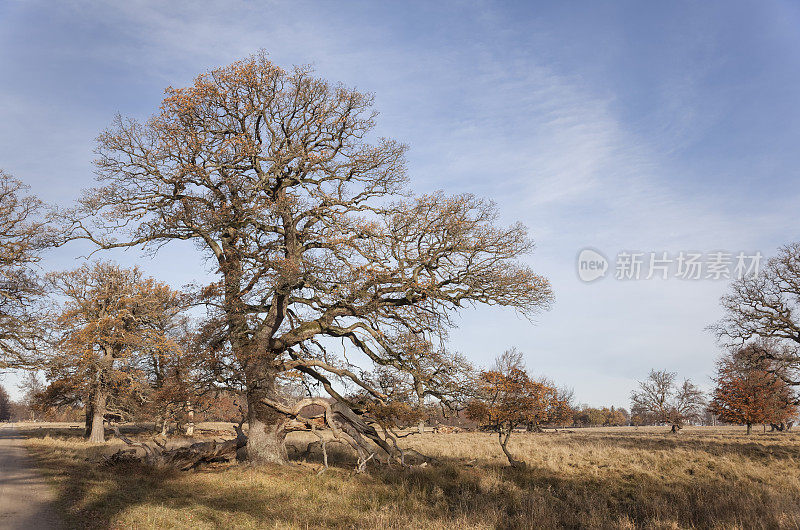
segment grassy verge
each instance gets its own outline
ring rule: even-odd
[[[318,455],[296,466],[252,468],[244,465],[225,465],[188,473],[146,470],[135,467],[110,469],[97,466],[97,459],[114,447],[90,445],[66,433],[31,433],[28,449],[57,487],[60,505],[71,528],[306,528],[335,527],[378,528],[628,527],[700,528],[800,528],[800,436],[789,434],[743,436],[734,432],[697,430],[674,436],[646,430],[622,430],[549,434],[521,434],[512,439],[513,451],[528,463],[526,471],[506,468],[494,436],[476,433],[412,436],[407,442],[418,450],[442,459],[442,465],[410,469],[373,467],[367,475],[353,475],[349,455],[336,454],[337,465],[318,477]],[[304,447],[302,436],[293,435],[296,446]]]

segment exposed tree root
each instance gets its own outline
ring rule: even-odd
[[[284,414],[289,418],[287,430],[309,430],[320,439],[316,442],[312,442],[307,448],[305,454],[309,454],[312,447],[318,443],[323,449],[324,466],[320,472],[327,470],[327,455],[326,444],[333,442],[342,443],[352,448],[358,456],[356,472],[360,473],[364,471],[368,462],[373,459],[387,463],[396,462],[406,467],[406,457],[411,456],[426,463],[434,460],[413,450],[402,450],[396,441],[399,436],[390,429],[380,425],[381,433],[371,424],[345,404],[337,401],[332,403],[322,398],[305,398],[291,407],[278,403],[264,400],[266,404]],[[313,405],[323,408],[323,413],[310,417],[301,416],[302,410]],[[318,428],[323,426],[328,428],[333,436],[334,440],[327,440],[319,433]],[[304,428],[298,428],[301,424]]]

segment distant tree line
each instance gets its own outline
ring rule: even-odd
[[[29,403],[28,396],[24,396],[21,400],[15,401],[11,400],[7,390],[0,384],[0,421],[5,422],[12,422],[29,421],[35,416]],[[50,421],[69,421],[75,419],[74,415],[66,414],[62,413],[49,415],[47,419]]]
[[[586,405],[582,405],[573,413],[573,426],[578,427],[624,426],[630,424],[630,415],[625,408],[605,407],[597,408]]]

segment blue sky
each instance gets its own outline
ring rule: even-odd
[[[278,65],[313,64],[321,76],[377,94],[378,133],[410,144],[409,171],[415,191],[471,192],[497,201],[504,222],[523,221],[538,246],[528,260],[535,270],[551,278],[556,294],[556,306],[532,323],[507,310],[481,309],[464,312],[460,328],[451,333],[452,345],[480,365],[513,345],[524,351],[531,370],[573,387],[580,402],[628,406],[628,394],[651,367],[672,370],[707,387],[719,349],[705,327],[720,317],[718,299],[727,286],[724,281],[649,280],[623,282],[608,278],[586,285],[576,275],[576,255],[583,247],[596,247],[612,259],[620,250],[663,251],[758,251],[770,256],[780,244],[800,239],[796,222],[800,196],[800,89],[800,6],[787,2],[553,2],[169,2],[50,2],[0,0],[0,167],[24,180],[46,201],[67,205],[91,182],[94,139],[116,113],[144,119],[156,110],[166,86],[186,86],[196,74],[265,48]],[[150,273],[178,286],[204,276],[204,267],[185,247],[171,246],[152,259],[131,252],[108,255],[124,263],[139,262]],[[42,266],[48,270],[76,267],[85,248],[73,245],[49,254]],[[4,384],[15,394],[13,375]]]

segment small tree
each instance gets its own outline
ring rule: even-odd
[[[467,407],[467,416],[480,423],[483,428],[497,432],[500,445],[509,462],[512,467],[525,467],[524,462],[515,459],[508,449],[507,445],[513,430],[521,426],[538,426],[548,423],[563,412],[564,403],[558,399],[558,392],[555,388],[533,380],[525,370],[520,353],[515,350],[505,352],[498,360],[495,369],[481,372],[477,382],[478,399],[471,401]]]
[[[720,359],[717,364],[716,386],[710,408],[711,412],[719,416],[723,421],[746,425],[748,435],[754,423],[782,424],[797,414],[796,397],[784,380],[772,369],[770,361],[758,354],[765,346],[748,346],[735,350]]]
[[[113,264],[99,262],[68,272],[50,275],[49,279],[52,289],[64,299],[54,320],[53,337],[53,353],[41,359],[51,382],[48,395],[56,400],[72,396],[81,400],[85,406],[88,438],[93,442],[104,442],[104,418],[107,412],[112,411],[119,415],[128,413],[141,401],[146,389],[146,382],[138,364],[140,354],[171,339],[162,334],[156,324],[167,314],[177,314],[182,308],[180,295],[165,285],[144,277],[138,268],[125,269]]]
[[[631,410],[642,416],[648,416],[658,423],[670,424],[673,434],[677,432],[686,421],[695,421],[701,417],[705,404],[705,400],[702,393],[697,386],[687,379],[680,385],[676,383],[676,374],[672,372],[651,370],[647,380],[639,382],[639,390],[633,391],[631,395]]]
[[[22,403],[28,410],[31,422],[36,420],[36,411],[46,387],[36,370],[26,371],[26,372],[17,388],[23,392]]]

